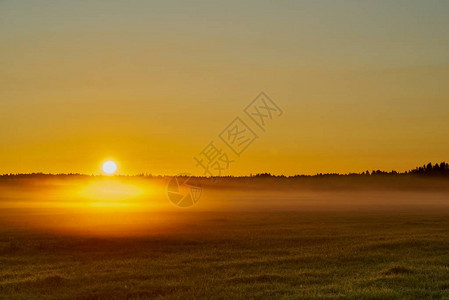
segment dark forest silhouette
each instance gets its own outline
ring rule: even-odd
[[[388,175],[411,175],[434,176],[438,177],[443,176],[449,176],[449,163],[444,162],[433,164],[429,163],[420,167],[407,171],[403,172],[398,172],[394,170],[390,171],[390,172],[378,170],[367,171],[360,173],[350,173],[346,174],[334,173],[319,173],[315,175],[309,175],[279,176],[273,175],[269,173],[260,173],[250,176],[253,177],[288,177],[323,176],[365,176]]]
[[[340,173],[318,173],[314,175],[294,175],[290,176],[282,175],[276,175],[269,173],[261,173],[251,174],[248,176],[234,176],[230,175],[224,176],[218,176],[221,178],[264,178],[264,177],[281,178],[316,177],[345,176],[378,176],[382,175],[411,176],[434,177],[449,177],[449,163],[444,162],[434,164],[430,163],[426,165],[421,166],[405,172],[398,172],[394,170],[390,171],[373,170],[360,173],[348,173],[344,174]],[[28,177],[51,176],[60,176],[64,177],[71,176],[103,176],[101,175],[90,175],[75,173],[48,174],[44,173],[28,173],[30,174],[19,173],[15,174],[12,173],[0,175],[0,177]],[[117,175],[124,177],[149,177],[156,178],[171,177],[171,176],[164,175],[140,174],[138,175]],[[195,176],[199,177],[203,178],[203,176]]]

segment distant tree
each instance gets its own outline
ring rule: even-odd
[[[407,173],[411,174],[416,174],[426,176],[449,176],[449,166],[446,162],[441,162],[441,163],[433,165],[430,163],[421,167],[416,168]]]

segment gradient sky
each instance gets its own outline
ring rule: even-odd
[[[121,173],[175,174],[179,172],[201,173],[193,159],[235,117],[241,115],[244,107],[261,91],[265,91],[284,111],[284,115],[268,126],[266,131],[233,163],[225,174],[238,175],[261,172],[292,174],[326,172],[357,172],[375,169],[403,171],[428,162],[448,161],[449,147],[449,1],[330,1],[10,1],[0,1],[0,173],[37,172],[64,172],[97,173],[102,162],[109,158],[117,160]]]

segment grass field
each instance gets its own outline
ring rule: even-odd
[[[23,208],[1,208],[0,216],[0,297],[6,299],[150,299],[250,299],[254,298],[291,299],[305,298],[344,299],[449,299],[449,217],[448,194],[444,192],[405,192],[401,191],[377,193],[365,191],[355,193],[344,191],[322,193],[315,191],[307,196],[290,192],[281,194],[276,199],[276,192],[262,196],[250,192],[227,195],[230,204],[220,209],[198,210],[134,211],[116,213],[106,220],[107,211],[91,211],[81,218],[80,213],[58,209],[27,210]],[[93,220],[102,220],[94,225],[111,228],[111,232],[94,230]],[[111,234],[122,225],[127,231]],[[64,224],[68,220],[73,220],[71,230]],[[62,230],[48,230],[62,223]],[[32,224],[48,224],[37,227]]]

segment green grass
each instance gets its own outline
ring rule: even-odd
[[[0,299],[145,299],[149,298],[162,299],[255,299],[259,298],[284,299],[312,298],[331,299],[449,299],[449,211],[410,210],[404,211],[285,211],[186,213],[177,231],[137,237],[92,237],[53,235],[3,227],[0,231]]]

